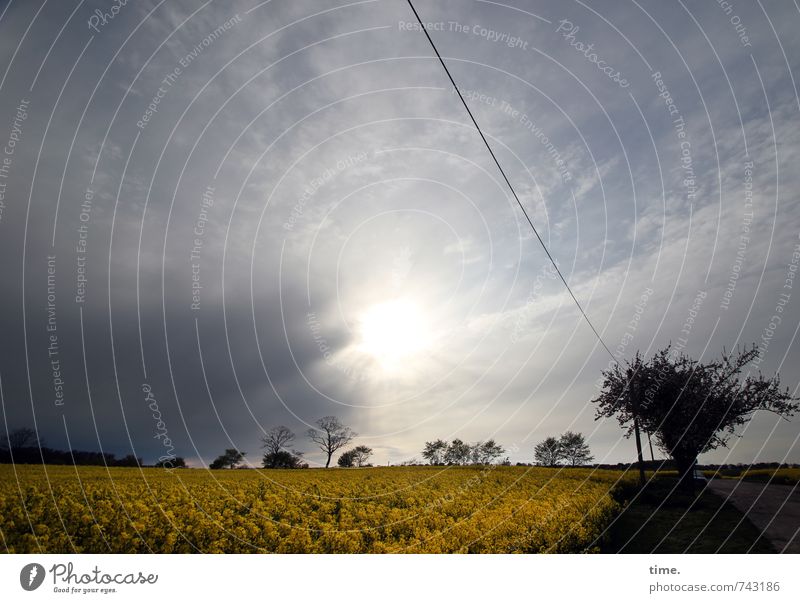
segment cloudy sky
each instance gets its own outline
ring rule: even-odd
[[[165,437],[195,466],[234,446],[257,465],[262,431],[283,423],[301,435],[319,416],[335,415],[354,428],[382,465],[411,459],[429,438],[498,439],[514,461],[530,461],[535,442],[568,429],[585,432],[599,462],[630,461],[635,447],[614,422],[593,420],[598,377],[611,361],[558,279],[404,1],[66,1],[0,2],[0,262],[2,428],[34,424],[49,445],[136,454],[151,462],[165,451]],[[420,0],[416,6],[539,232],[607,346],[619,360],[678,342],[695,358],[710,359],[738,345],[761,344],[760,368],[797,392],[800,375],[800,293],[789,278],[800,262],[800,187],[799,8],[793,2],[609,2]],[[729,449],[703,456],[704,462],[800,461],[799,424],[766,415],[756,417]],[[296,443],[313,465],[324,460],[302,436]]]

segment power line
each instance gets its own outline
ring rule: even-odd
[[[543,240],[539,234],[530,217],[482,131],[449,70],[432,39],[426,27],[411,0],[407,0],[409,5],[443,68],[491,156],[535,235],[564,285],[587,323],[603,347],[616,364],[616,358],[602,338],[571,289]]]

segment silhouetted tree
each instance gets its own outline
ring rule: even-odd
[[[422,455],[431,465],[441,465],[445,463],[444,457],[448,446],[448,442],[438,439],[432,442],[426,442]]]
[[[535,446],[534,453],[536,461],[539,465],[548,466],[557,466],[563,457],[563,453],[559,439],[551,436],[546,439]]]
[[[339,467],[349,468],[354,466],[355,462],[354,457],[354,450],[349,450],[342,453],[339,457],[337,463]]]
[[[506,451],[502,446],[498,444],[492,439],[485,442],[478,442],[472,447],[471,454],[471,459],[474,464],[479,464],[484,465],[491,464]]]
[[[288,448],[295,438],[295,434],[288,428],[282,425],[269,429],[262,438],[262,447],[268,453],[277,453]]]
[[[143,465],[142,459],[132,454],[129,454],[117,461],[114,465],[122,467],[139,467]]]
[[[295,450],[289,451],[288,446],[295,440],[295,434],[288,428],[284,426],[277,426],[269,430],[262,438],[262,447],[266,449],[262,459],[262,463],[265,468],[298,468],[302,466],[302,452]]]
[[[301,453],[296,451],[290,452],[285,450],[281,450],[277,452],[268,452],[263,455],[262,464],[264,468],[273,469],[295,469],[308,468],[307,464],[302,462]]]
[[[225,468],[234,469],[240,466],[246,454],[245,452],[241,452],[236,449],[226,449],[224,453],[215,459],[209,466],[210,469],[221,469]]]
[[[456,437],[448,446],[444,456],[444,462],[448,465],[465,465],[469,463],[471,456],[471,446]]]
[[[40,441],[37,437],[36,431],[27,427],[20,427],[12,430],[0,440],[0,448],[8,450],[9,449],[14,450],[24,448],[44,445],[44,440]]]
[[[591,455],[589,446],[586,443],[584,437],[581,433],[576,433],[568,431],[561,435],[559,442],[562,457],[568,463],[573,466],[578,466],[590,463],[595,458]]]
[[[633,413],[636,408],[640,428],[653,436],[658,446],[675,461],[682,483],[689,488],[693,488],[692,469],[698,455],[726,445],[731,436],[759,410],[768,411],[785,418],[792,416],[799,408],[797,401],[787,390],[781,390],[778,375],[769,378],[747,375],[743,380],[738,377],[744,367],[759,355],[756,347],[738,352],[735,357],[723,352],[721,359],[703,363],[696,361],[681,353],[676,353],[668,346],[647,362],[637,353],[624,371],[619,365],[603,372],[604,380],[602,393],[592,401],[598,405],[596,419],[615,416],[629,437],[633,430]]]
[[[183,457],[170,457],[172,458],[161,459],[155,463],[155,467],[160,468],[173,469],[182,468],[186,468],[188,467]]]
[[[356,467],[362,467],[366,465],[369,458],[373,453],[373,449],[365,445],[359,445],[352,450],[353,454],[353,460]]]
[[[336,416],[325,416],[316,421],[317,428],[311,428],[307,431],[307,435],[327,456],[325,468],[328,468],[332,457],[335,452],[349,443],[357,434],[351,429],[343,425]]]

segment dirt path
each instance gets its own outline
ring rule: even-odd
[[[778,552],[793,553],[800,553],[800,486],[772,485],[728,479],[714,479],[710,481],[709,488],[718,495],[728,498],[737,509],[746,514],[748,518],[772,543]]]

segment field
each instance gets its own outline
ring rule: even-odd
[[[255,552],[308,553],[502,553],[598,551],[606,527],[620,509],[611,492],[630,483],[620,472],[583,469],[562,470],[524,467],[406,467],[317,470],[184,470],[0,465],[0,545],[4,551],[18,553],[108,552],[243,553]]]
[[[717,475],[713,470],[704,472],[708,478],[717,477],[724,479],[731,479],[760,482],[764,483],[768,482],[772,484],[794,485],[800,482],[800,468],[784,468],[780,469],[752,469],[744,471],[740,476]]]

